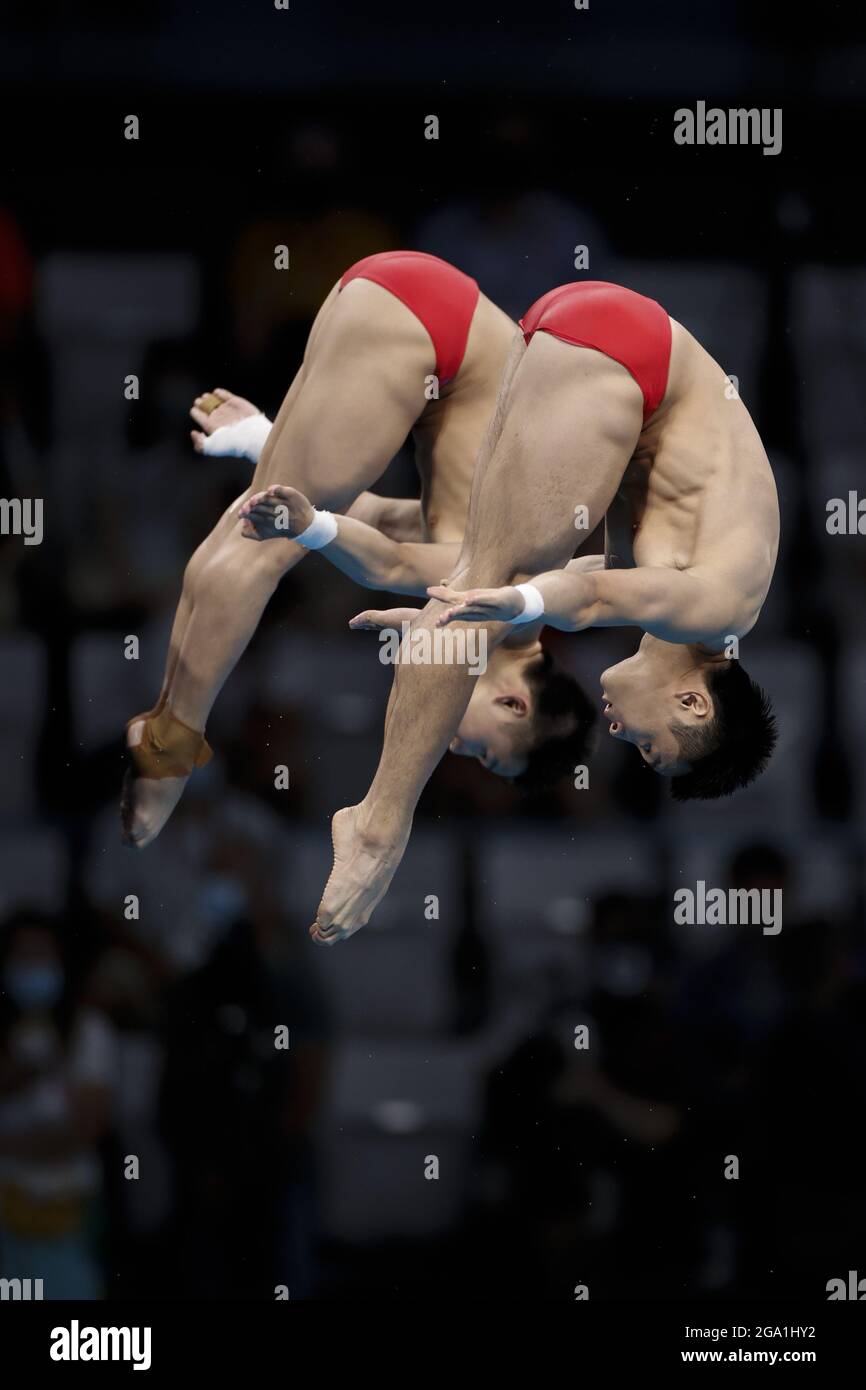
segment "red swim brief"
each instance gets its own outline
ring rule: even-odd
[[[535,302],[520,321],[527,345],[535,332],[543,331],[566,342],[597,350],[623,365],[632,375],[643,393],[645,422],[660,405],[667,387],[671,347],[671,324],[667,313],[657,302],[622,286],[600,281],[583,281],[569,284],[553,289]]]
[[[414,251],[392,251],[368,256],[350,267],[341,278],[340,288],[356,278],[367,279],[387,289],[417,317],[432,339],[436,355],[436,374],[441,385],[456,377],[463,359],[470,326],[479,295],[478,283],[448,263],[434,256]]]

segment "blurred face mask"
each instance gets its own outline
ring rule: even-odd
[[[16,1005],[23,1010],[48,1010],[56,1004],[62,994],[64,979],[61,967],[48,963],[9,963],[4,972],[4,986],[7,993]]]

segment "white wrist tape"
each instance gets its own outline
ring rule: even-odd
[[[315,514],[313,522],[299,535],[293,538],[297,543],[310,550],[318,550],[326,546],[335,539],[338,532],[338,523],[333,514],[325,510],[314,509]]]
[[[519,625],[534,622],[544,614],[544,601],[541,593],[535,586],[529,583],[515,585],[518,592],[524,597],[524,610],[509,620],[511,625]]]
[[[218,427],[210,436],[205,437],[202,452],[207,455],[245,457],[257,463],[273,424],[264,414],[260,413],[242,419],[232,424]]]

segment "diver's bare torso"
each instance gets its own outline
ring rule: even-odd
[[[464,358],[456,378],[440,389],[440,398],[429,402],[412,430],[415,457],[421,483],[422,537],[425,541],[461,543],[464,535],[475,462],[497,402],[501,375],[513,341],[518,331],[517,325],[481,293],[472,320]]]
[[[672,344],[668,386],[662,403],[643,429],[606,520],[606,566],[611,567],[649,566],[711,572],[714,583],[731,595],[729,620],[719,638],[747,633],[757,620],[771,581],[778,549],[779,513],[777,493],[769,462],[751,417],[723,371],[687,330],[672,319]]]

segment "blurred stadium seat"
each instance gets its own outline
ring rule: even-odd
[[[378,643],[364,644],[363,635],[350,636],[301,633],[296,630],[271,636],[260,647],[258,657],[264,699],[273,705],[290,704],[309,710],[324,727],[345,732],[366,731],[378,720],[383,719],[391,684],[392,670],[377,659]]]
[[[648,835],[636,836],[618,829],[613,835],[581,828],[570,831],[562,824],[551,824],[543,829],[528,826],[520,832],[510,830],[482,837],[477,866],[481,928],[493,951],[499,1002],[509,1008],[558,981],[563,988],[579,975],[579,947],[591,924],[594,900],[603,894],[617,892],[651,894],[660,888],[654,844]]]
[[[81,752],[88,753],[114,740],[120,743],[126,721],[131,715],[151,707],[161,687],[167,642],[166,626],[161,620],[136,633],[91,631],[83,633],[75,639],[71,655],[71,700],[76,733]],[[139,636],[139,660],[127,660],[124,654],[126,635]]]
[[[866,430],[866,393],[862,390],[866,368],[866,268],[807,265],[794,272],[792,287],[792,340],[798,376],[801,425],[809,450],[861,449]]]
[[[331,1237],[354,1242],[411,1236],[428,1238],[445,1232],[458,1220],[467,1192],[470,1139],[480,1111],[481,1053],[471,1047],[412,1039],[386,1045],[376,1042],[347,1042],[335,1049],[331,1095],[321,1123],[320,1151],[325,1229]],[[425,1179],[425,1161],[431,1155],[439,1160],[439,1179]]]
[[[62,835],[54,830],[35,828],[5,831],[0,842],[0,914],[4,915],[20,908],[33,907],[50,914],[61,913],[65,907],[69,866],[68,850]]]
[[[724,373],[737,378],[739,394],[752,414],[757,416],[759,410],[758,383],[768,335],[767,285],[762,275],[738,265],[714,262],[667,264],[663,262],[623,260],[619,273],[623,284],[656,300],[693,335],[718,363]]]

